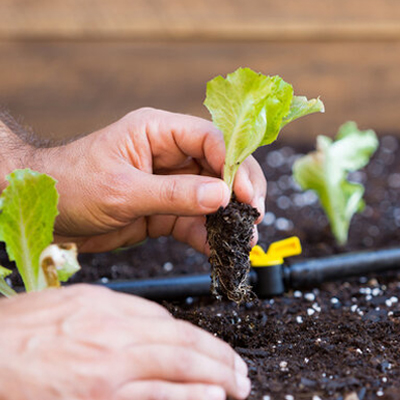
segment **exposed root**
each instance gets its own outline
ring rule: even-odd
[[[216,213],[208,215],[206,224],[207,232],[207,239],[210,246],[210,256],[209,260],[212,268],[211,276],[212,280],[211,291],[218,298],[226,297],[234,302],[239,303],[249,301],[255,296],[248,282],[248,275],[250,268],[249,253],[251,249],[250,242],[253,236],[254,223],[260,214],[256,209],[249,205],[238,202],[234,196],[226,208],[220,208]]]

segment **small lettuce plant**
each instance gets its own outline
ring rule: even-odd
[[[27,169],[22,170],[16,170],[6,177],[9,183],[0,196],[0,241],[5,242],[8,255],[10,260],[15,262],[27,292],[38,291],[50,287],[60,287],[60,281],[65,281],[80,268],[78,263],[76,246],[71,243],[56,245],[52,245],[54,224],[57,213],[58,194],[55,187],[56,181],[49,176]],[[6,277],[13,271],[0,266],[0,293],[6,296],[11,296],[17,293],[6,283]]]
[[[223,177],[228,186],[232,190],[235,175],[241,163],[259,147],[272,143],[277,137],[281,129],[289,123],[305,115],[317,112],[324,112],[324,106],[321,100],[317,99],[307,100],[306,97],[294,95],[293,87],[278,76],[266,76],[247,68],[240,68],[225,77],[218,76],[208,82],[207,87],[205,105],[210,112],[214,123],[223,133],[226,149],[226,156]]]
[[[362,184],[351,182],[347,179],[349,172],[357,171],[367,165],[371,157],[378,147],[378,140],[374,131],[370,130],[363,131],[359,130],[355,122],[348,122],[340,127],[335,140],[323,135],[317,137],[316,151],[310,153],[302,157],[295,162],[293,168],[294,179],[303,190],[312,190],[318,195],[321,205],[325,212],[329,221],[333,235],[339,245],[346,245],[348,238],[348,233],[351,220],[354,214],[361,211],[365,205],[363,200],[364,188]]]
[[[267,76],[255,72],[248,68],[240,68],[225,78],[219,75],[207,84],[205,105],[211,113],[213,122],[223,133],[226,150],[223,178],[231,191],[232,197],[227,207],[219,209],[216,213],[208,215],[206,220],[207,238],[210,248],[212,291],[217,298],[224,296],[238,303],[249,300],[252,296],[247,277],[250,267],[249,255],[250,243],[254,230],[254,223],[259,215],[258,210],[249,205],[238,202],[233,193],[234,180],[240,164],[258,148],[271,143],[276,139],[281,129],[294,120],[308,114],[324,111],[323,103],[318,99],[309,100],[305,97],[295,96],[292,86],[278,76]]]

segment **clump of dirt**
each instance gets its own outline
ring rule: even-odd
[[[247,302],[255,297],[248,282],[248,275],[251,266],[249,261],[250,243],[254,233],[254,223],[260,215],[258,211],[250,205],[238,202],[234,195],[226,208],[221,207],[216,213],[208,215],[206,220],[207,238],[210,248],[211,279],[212,277],[211,292],[219,299],[225,297],[237,303]]]

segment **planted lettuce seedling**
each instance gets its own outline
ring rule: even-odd
[[[223,178],[232,192],[232,199],[226,208],[221,208],[215,213],[206,217],[207,237],[210,247],[210,261],[212,268],[212,291],[218,297],[224,296],[238,303],[249,300],[253,296],[247,281],[247,276],[250,269],[249,252],[254,223],[259,215],[258,211],[249,205],[238,202],[235,198],[233,191],[235,175],[241,163],[259,147],[272,143],[277,137],[281,129],[290,122],[304,115],[324,111],[323,103],[318,99],[309,100],[305,97],[294,96],[292,86],[278,76],[269,77],[248,68],[240,68],[225,78],[219,76],[208,82],[205,105],[211,113],[214,124],[222,131],[226,147],[226,155]]]
[[[10,260],[15,262],[27,292],[36,291],[49,287],[56,287],[60,285],[60,281],[65,281],[80,268],[77,259],[77,253],[75,244],[49,245],[53,240],[53,232],[55,219],[57,215],[58,194],[55,187],[56,181],[49,176],[28,169],[16,170],[6,177],[9,183],[0,196],[0,241],[5,242],[8,255]],[[6,284],[5,278],[12,271],[0,266],[0,293],[6,296],[10,296],[16,293]]]
[[[354,122],[348,122],[340,127],[335,140],[322,135],[317,137],[316,151],[312,152],[297,160],[293,167],[293,174],[294,178],[303,190],[313,190],[318,196],[322,207],[326,214],[330,224],[332,232],[338,244],[342,245],[347,244],[350,222],[354,214],[364,208],[363,194],[365,188],[359,183],[351,182],[347,180],[348,173],[358,170],[367,165],[371,157],[378,147],[378,140],[374,131],[370,130],[363,131],[359,130]]]

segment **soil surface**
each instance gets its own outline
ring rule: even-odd
[[[304,291],[288,291],[284,296],[238,305],[228,301],[220,302],[212,298],[188,298],[184,301],[166,304],[175,316],[188,320],[226,340],[242,355],[249,365],[253,388],[249,400],[335,399],[339,400],[400,399],[400,274],[394,273],[326,283],[320,287]],[[400,240],[400,142],[392,136],[382,136],[380,147],[369,165],[362,171],[352,174],[351,179],[366,186],[365,198],[367,206],[363,212],[354,217],[351,225],[348,245],[344,248],[337,248],[329,231],[326,219],[318,204],[316,196],[311,192],[302,193],[291,178],[291,167],[296,157],[312,148],[294,149],[279,142],[268,149],[260,149],[256,155],[268,179],[267,213],[259,228],[260,243],[265,249],[271,242],[293,235],[300,236],[304,254],[293,259],[327,256],[334,253],[399,246]],[[131,249],[108,253],[80,256],[84,268],[74,278],[74,282],[175,275],[210,271],[207,258],[185,245],[163,237],[148,241]]]

